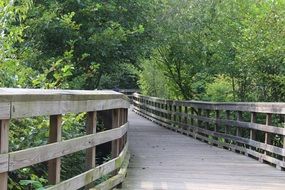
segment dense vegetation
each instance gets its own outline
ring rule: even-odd
[[[285,101],[285,0],[256,1],[252,0],[130,0],[119,1],[113,0],[108,1],[92,0],[0,0],[0,87],[81,89],[140,88],[142,93],[149,95],[175,99],[193,99],[215,101]],[[11,149],[15,150],[46,143],[48,118],[37,118],[18,121],[12,121]],[[13,172],[9,181],[11,189],[21,189],[33,186],[34,188],[46,185],[46,165],[42,165]],[[84,133],[85,114],[75,116],[66,116],[64,128],[65,139]],[[77,161],[67,157],[63,162],[65,168],[71,167],[70,162],[80,162],[84,153],[80,153],[74,157]],[[63,178],[70,177],[68,172],[63,172]],[[72,168],[75,173],[85,168]],[[20,142],[22,147],[17,147]]]
[[[217,101],[285,101],[285,95],[285,39],[285,1],[281,0],[273,1],[235,0],[227,1],[216,1],[212,0],[200,1],[170,1],[165,3],[157,24],[157,32],[158,46],[154,48],[150,57],[142,62],[143,70],[140,74],[140,84],[143,92],[157,96],[184,99],[199,99]],[[165,85],[153,85],[161,82]]]

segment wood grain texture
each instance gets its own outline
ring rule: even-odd
[[[101,91],[93,90],[95,91],[77,90],[53,90],[31,89],[22,89],[0,88],[0,119],[19,118],[38,116],[49,115],[56,115],[70,113],[90,112],[95,111],[112,109],[123,108],[129,108],[130,103],[128,97],[120,93],[112,91]]]
[[[47,188],[47,190],[76,190],[82,187],[111,172],[121,167],[122,164],[126,157],[128,150],[128,145],[126,145],[122,152],[119,155],[119,156],[93,169],[87,171],[81,174],[62,182],[54,186]]]
[[[61,129],[62,123],[62,115],[52,115],[51,117],[50,115],[50,120],[49,139],[49,143],[51,143],[60,142],[62,139],[62,127]],[[48,181],[49,185],[53,185],[58,183],[60,182],[61,166],[61,161],[60,157],[58,157],[48,161]]]
[[[230,141],[234,141],[240,143],[253,146],[253,147],[260,148],[267,151],[280,155],[285,155],[285,149],[264,143],[260,142],[250,139],[232,135],[209,130],[197,127],[197,126],[176,122],[160,117],[137,108],[134,109],[142,113],[147,117],[152,117],[152,121],[156,122],[164,126],[169,125],[168,127],[174,129],[172,130],[180,131],[176,128],[173,128],[169,123],[175,124],[175,125],[179,126],[183,126],[187,128],[192,128],[195,132],[196,133],[201,133],[207,135],[209,135],[226,139]],[[284,167],[285,163],[281,162],[277,162],[275,161],[271,163],[277,164],[276,163],[280,164],[280,166]],[[219,140],[218,142],[217,140],[216,144],[220,144]],[[271,160],[267,158],[266,160]],[[276,160],[277,159],[272,159],[272,160]],[[207,139],[202,139],[205,140]],[[256,155],[255,153],[254,156]]]
[[[108,190],[112,189],[124,181],[126,176],[129,162],[130,156],[130,154],[128,153],[117,175],[116,175],[101,183],[93,188],[90,188],[90,190]]]
[[[8,171],[8,158],[9,158],[8,154],[3,154],[5,153],[1,154],[0,155],[0,173]]]
[[[228,190],[228,189],[239,190],[257,189],[262,190],[283,190],[285,187],[285,172],[282,172],[266,164],[262,164],[254,159],[213,146],[166,129],[155,124],[131,112],[129,117],[130,127],[128,132],[129,138],[131,157],[127,177],[123,184],[123,190],[198,190],[207,190],[211,189]],[[209,139],[198,134],[197,137]],[[232,147],[242,148],[232,144]]]
[[[196,119],[200,121],[208,122],[217,124],[221,125],[236,126],[244,128],[255,129],[255,130],[264,131],[272,133],[280,134],[281,135],[285,135],[285,129],[283,128],[267,125],[263,124],[253,123],[246,122],[233,120],[227,119],[209,118],[204,116],[200,116],[191,114],[191,115],[183,113],[168,111],[152,106],[148,105],[145,105],[145,107],[150,109],[159,111],[160,112],[171,114],[179,116],[186,117],[189,119]],[[134,101],[136,104],[140,105],[143,104],[137,101]]]
[[[9,147],[9,141],[8,137],[9,131],[9,120],[0,120],[0,154],[2,158],[0,161],[1,162],[5,161],[5,156],[8,156],[2,154],[8,153]],[[8,180],[8,172],[4,172],[0,173],[0,190],[5,190],[9,187],[7,186]],[[2,166],[2,170],[7,168],[5,163],[4,165],[4,169],[3,166]]]
[[[10,117],[10,103],[8,102],[0,102],[0,119],[9,119]]]
[[[139,95],[136,98],[134,95],[134,103],[135,107],[134,110],[153,122],[180,133],[190,135],[202,141],[212,144],[221,148],[225,148],[232,151],[236,151],[243,154],[253,156],[261,161],[265,161],[274,165],[278,168],[284,170],[285,163],[283,158],[285,154],[285,148],[277,144],[273,143],[273,136],[280,135],[283,139],[285,135],[285,131],[283,127],[274,123],[274,127],[271,118],[274,113],[252,112],[248,111],[246,112],[252,115],[250,121],[246,120],[243,120],[243,113],[245,112],[235,109],[233,112],[229,106],[227,110],[221,110],[213,108],[211,109],[203,109],[198,106],[196,110],[191,107],[191,114],[185,113],[180,109],[178,110],[174,108],[181,105],[176,102],[178,101],[168,103],[169,106],[173,106],[174,110],[166,110],[161,108],[155,98],[151,97],[143,97]],[[256,123],[256,114],[267,116],[263,123],[265,124]],[[258,141],[255,137],[257,131],[265,136],[265,140]],[[184,117],[191,120],[190,124],[179,119],[178,118]],[[212,112],[212,114],[203,114],[205,111]],[[171,114],[171,117],[166,117],[164,113]],[[220,111],[226,116],[221,117]],[[235,114],[235,116],[231,118],[231,114]],[[278,118],[281,114],[275,114]],[[234,144],[241,148],[236,148],[233,144]],[[273,103],[272,106],[277,105]]]
[[[242,111],[255,112],[266,113],[281,114],[285,114],[285,103],[259,102],[261,103],[255,102],[217,102],[187,101],[183,101],[167,100],[155,97],[144,96],[136,93],[134,93],[133,96],[135,98],[142,98],[144,99],[154,101],[152,102],[166,103],[179,106],[179,105],[196,108],[215,110],[221,110]]]
[[[112,110],[112,129],[115,129],[119,127],[120,123],[120,116],[121,110],[119,109],[115,109],[117,110]],[[111,157],[114,158],[118,156],[120,149],[119,144],[120,146],[119,141],[119,139],[118,138],[112,141],[111,150]]]
[[[64,141],[27,149],[19,151],[9,153],[10,157],[9,167],[9,171],[11,171],[31,165],[39,163],[63,156],[69,154],[76,152],[99,145],[122,137],[126,133],[128,129],[128,122],[119,128],[114,129],[94,134],[84,136]]]
[[[129,108],[129,101],[122,99],[112,99],[106,100],[93,100],[71,101],[67,101],[63,100],[57,101],[34,101],[12,102],[12,107],[11,118],[20,118],[37,116],[50,115],[73,113],[88,112],[104,110],[112,109],[125,108]]]
[[[97,114],[97,112],[88,112],[87,115],[87,119],[86,134],[95,134],[96,132]],[[86,150],[86,166],[87,170],[94,168],[96,163],[95,164],[96,156],[96,147],[92,147]]]

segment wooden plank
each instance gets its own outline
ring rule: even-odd
[[[228,119],[217,119],[194,115],[194,110],[192,114],[187,116],[186,114],[182,113],[173,113],[173,114],[182,116],[187,117],[192,120],[195,119],[200,120],[206,122],[217,123],[221,125],[234,126],[236,126],[244,128],[254,129],[256,130],[268,132],[283,135],[285,135],[285,129],[283,128],[278,127],[259,124],[252,122],[237,121]],[[154,109],[154,107],[149,107],[150,109]],[[161,109],[160,111],[162,111]]]
[[[251,140],[255,140],[256,138],[256,131],[254,129],[250,129],[250,138]],[[251,123],[256,123],[256,113],[255,112],[251,112]]]
[[[112,141],[121,137],[127,132],[128,127],[128,123],[127,123],[119,128],[118,128],[90,135],[88,135],[68,140],[41,146],[27,149],[19,151],[9,153],[10,160],[9,165],[9,171],[11,171],[42,162],[46,161],[66,155],[93,147],[107,142]]]
[[[230,189],[245,189],[276,190],[285,188],[284,179],[285,181],[285,173],[277,170],[273,167],[260,163],[253,159],[219,148],[207,144],[163,128],[143,118],[130,113],[130,120],[131,126],[129,131],[130,139],[130,150],[133,155],[129,165],[128,175],[123,184],[123,190],[129,190],[134,189],[138,190],[149,189],[169,189],[182,190],[199,189],[203,190],[216,189],[221,189],[225,190]],[[226,144],[228,148],[235,149],[246,152],[246,148],[237,146],[232,144]],[[209,139],[197,133],[197,138]],[[211,139],[210,139],[215,144],[219,142]],[[224,144],[220,142],[221,147]]]
[[[239,122],[243,120],[243,112],[239,111],[237,113],[237,121]],[[239,137],[241,136],[241,130],[239,126],[236,126],[236,136]],[[240,142],[238,142],[236,143],[241,146],[243,145],[238,143]]]
[[[122,111],[118,109],[114,109],[113,111],[112,109],[112,129],[114,129],[119,127],[120,117],[120,111]],[[119,146],[119,139],[116,139],[112,141],[111,156],[113,158],[114,158],[118,156],[120,147]]]
[[[264,144],[267,145],[267,144],[271,145],[272,143],[272,138],[270,134],[270,133],[265,132],[265,139]],[[266,116],[266,126],[268,126],[272,125],[272,115],[271,113],[267,113]],[[270,154],[269,152],[265,151],[264,150],[264,154]]]
[[[120,99],[112,99],[106,100],[94,100],[72,101],[34,101],[16,102],[12,102],[12,107],[11,118],[18,118],[38,116],[49,115],[57,115],[61,114],[72,113],[89,112],[103,110],[122,108],[128,108],[130,103],[126,100]]]
[[[1,102],[6,101],[4,102],[15,101],[13,102],[21,101],[19,102],[26,101],[39,101],[46,100],[44,101],[56,100],[60,100],[65,101],[63,100],[76,101],[84,100],[113,99],[126,99],[126,96],[121,93],[116,92],[111,90],[65,90],[43,89],[29,89],[9,88],[0,88],[0,100]]]
[[[285,103],[266,103],[246,102],[232,102],[228,103],[224,102],[213,102],[193,101],[177,101],[161,99],[162,98],[151,97],[145,96],[135,93],[133,97],[137,97],[150,100],[154,102],[168,102],[178,106],[179,105],[191,107],[195,108],[215,110],[225,110],[238,111],[255,112],[264,113],[281,114],[285,114]]]
[[[93,188],[89,189],[92,190],[108,190],[112,189],[117,186],[123,182],[126,176],[129,163],[130,155],[129,153],[128,153],[117,175],[101,183]]]
[[[50,116],[50,122],[49,139],[49,143],[51,143],[60,142],[61,140],[62,133],[61,129],[62,117],[61,115],[54,115]],[[61,163],[60,156],[59,158],[55,158],[51,160],[48,161],[48,181],[49,185],[53,185],[59,183],[60,181],[60,177]]]
[[[193,130],[196,135],[193,136],[205,140],[212,143],[214,141],[206,138],[200,134],[207,136],[208,135],[220,138],[226,139],[226,143],[227,142],[235,141],[234,142],[238,143],[238,146],[242,147],[245,145],[249,145],[258,149],[262,149],[268,152],[276,154],[283,156],[285,152],[285,149],[275,146],[271,145],[271,139],[268,143],[268,139],[266,135],[266,143],[262,143],[248,138],[241,137],[241,132],[239,128],[240,127],[263,131],[270,132],[277,134],[284,134],[284,128],[282,128],[271,126],[271,122],[267,122],[265,125],[259,124],[252,122],[246,122],[242,121],[242,111],[238,111],[238,117],[237,121],[229,120],[229,118],[225,119],[214,118],[210,118],[202,116],[199,113],[200,106],[198,112],[199,116],[195,115],[186,116],[192,119],[196,119],[198,121],[199,127],[191,125],[186,125],[180,122],[175,121],[171,121],[160,116],[156,114],[157,110],[164,112],[166,111],[159,108],[147,107],[154,110],[153,112],[154,114],[147,113],[146,110],[138,109],[138,111],[144,114],[148,118],[153,121],[169,128],[185,134],[185,130],[181,130],[168,125],[168,122],[175,126],[183,126],[188,127]],[[202,129],[201,121],[210,122],[217,124],[225,124],[229,126],[233,126],[237,127],[236,134],[238,136],[235,136],[218,132],[207,130]],[[283,164],[282,160],[275,161],[279,159],[274,158],[270,159],[271,155],[265,156],[266,160],[274,164]],[[178,112],[174,112],[174,117],[178,116],[178,118],[188,114]],[[179,106],[183,104],[181,104],[175,101],[174,104],[175,106]],[[218,141],[217,145],[221,144]],[[245,150],[244,153],[248,154]],[[227,110],[229,114],[230,110]],[[157,102],[154,103],[157,104]]]
[[[220,118],[220,111],[218,110],[214,111],[216,112],[216,120],[219,120]],[[219,125],[220,127],[219,123],[216,123],[214,130],[214,131],[218,131],[219,129]]]
[[[204,133],[202,134],[214,136],[227,139],[228,140],[232,140],[241,143],[253,146],[257,148],[260,148],[270,152],[272,152],[276,154],[283,155],[285,154],[285,149],[271,145],[270,145],[252,140],[245,138],[217,132],[204,129],[192,125],[188,125],[188,127],[190,127],[194,129],[195,133],[199,132],[200,133]],[[159,119],[159,121],[165,121],[167,124],[168,120],[164,118],[162,118],[156,115],[147,113],[146,112],[142,110],[137,110],[141,112],[142,112],[148,116],[152,117],[154,119]],[[181,123],[172,121],[169,121],[170,122],[174,123],[173,124],[182,126],[185,124]]]
[[[277,134],[284,135],[285,135],[285,129],[283,128],[271,126],[266,126],[266,125],[249,122],[239,121],[223,119],[217,119],[204,117],[202,116],[190,115],[187,117],[200,120],[205,122],[218,123],[222,125],[236,126],[244,128],[253,129],[261,131],[263,131]]]
[[[280,119],[282,123],[284,129],[285,127],[285,115],[280,115]],[[282,138],[283,145],[283,149],[285,149],[285,135],[283,135]],[[285,156],[283,156],[283,161],[285,164]],[[285,170],[285,168],[282,168],[282,170]]]
[[[2,153],[1,155],[0,153],[0,173],[4,173],[4,172],[8,171],[8,167],[9,163],[8,165],[9,161],[8,158],[9,158],[8,154],[6,154]]]
[[[88,184],[89,184],[97,179],[121,167],[122,164],[126,156],[128,150],[128,146],[126,146],[119,156],[103,164],[74,177],[60,183],[50,187],[46,189],[49,190],[64,190],[68,189],[69,190],[76,190]]]
[[[97,112],[88,112],[87,115],[87,119],[86,134],[95,134],[96,132],[97,114]],[[96,156],[96,147],[92,147],[86,150],[86,169],[88,170],[94,168],[96,163],[95,164]]]
[[[5,155],[1,155],[7,153],[8,153],[9,149],[9,135],[8,137],[9,131],[9,120],[0,120],[0,151],[1,157],[3,156],[5,162]],[[5,190],[8,189],[7,182],[8,184],[8,172],[2,172],[4,173],[0,173],[0,188],[1,190]],[[5,168],[5,165],[4,166]]]
[[[0,120],[10,119],[10,102],[0,102]]]

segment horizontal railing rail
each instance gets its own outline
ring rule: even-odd
[[[112,91],[92,91],[70,90],[45,90],[23,89],[0,89],[0,189],[4,190],[8,188],[7,184],[8,180],[8,172],[12,171],[47,161],[48,167],[48,181],[49,185],[48,189],[78,189],[88,185],[98,179],[110,173],[117,178],[116,183],[112,183],[112,187],[106,182],[100,185],[110,189],[122,183],[124,176],[120,172],[121,167],[128,163],[129,156],[127,139],[129,102],[127,97],[123,94]],[[34,117],[36,116],[49,116],[49,123],[50,123],[48,144],[12,152],[9,152],[9,122],[13,119]],[[81,113],[86,111],[86,135],[68,140],[62,140],[61,130],[62,124],[62,115],[70,113]],[[83,150],[86,150],[86,172],[83,173],[62,182],[60,176],[61,170],[61,157]],[[101,165],[96,165],[96,146],[107,142],[111,142],[111,160]],[[100,132],[96,132],[97,124],[97,116],[101,116],[104,126],[107,130]]]
[[[154,97],[145,96],[135,93],[133,96],[134,111],[143,116],[165,127],[190,136],[213,145],[230,150],[244,154],[275,166],[280,169],[284,170],[285,166],[285,103],[221,103],[190,101],[181,101],[167,100]]]
[[[134,93],[138,93],[141,91],[138,89],[120,89],[119,92],[124,94],[129,98],[130,102],[131,103],[132,103],[133,95]]]

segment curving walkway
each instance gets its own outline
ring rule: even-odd
[[[215,147],[194,139],[166,129],[157,125],[130,111],[129,118],[130,124],[130,128],[128,133],[131,156],[127,177],[123,185],[123,190],[212,190],[216,189],[231,190],[256,190],[285,190],[285,172],[280,171],[272,167],[245,156]]]

